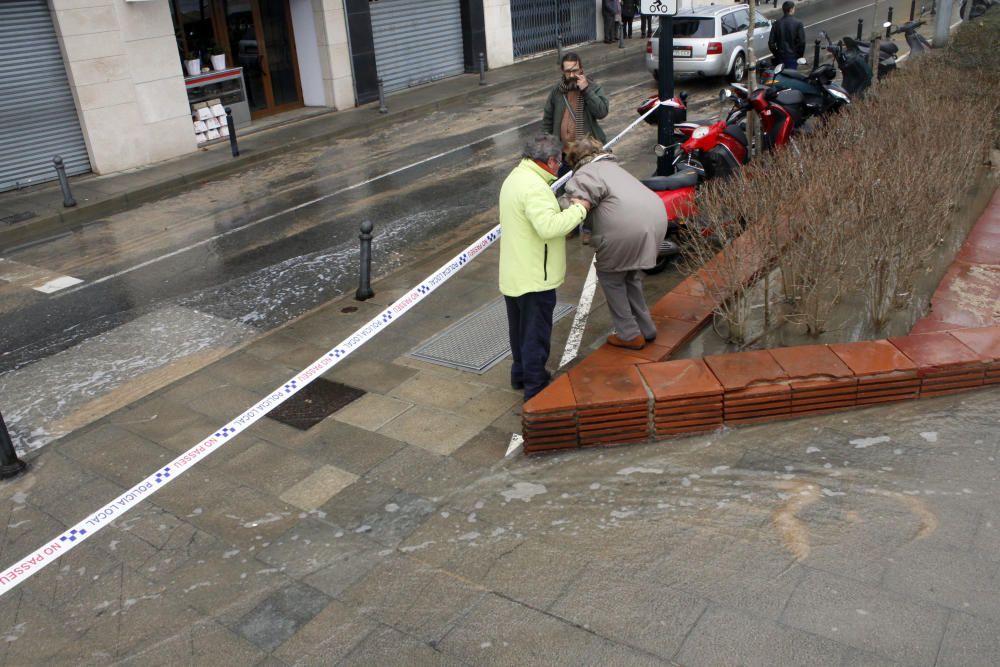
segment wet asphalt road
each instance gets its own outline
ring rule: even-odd
[[[494,107],[456,116],[448,108],[420,118],[402,119],[378,132],[342,138],[332,145],[321,145],[108,219],[66,236],[7,254],[3,261],[84,281],[48,296],[13,282],[0,282],[0,314],[7,324],[0,332],[0,391],[5,398],[4,413],[18,446],[29,448],[40,446],[61,432],[45,426],[135,377],[194,354],[220,353],[239,342],[279,326],[318,305],[356,287],[358,225],[366,219],[375,223],[374,272],[381,276],[444,244],[478,235],[495,224],[496,192],[525,140],[540,130],[540,111],[549,85],[526,83],[497,95]],[[636,106],[656,89],[639,55],[590,73],[611,97],[612,112],[603,124],[611,137],[634,119]],[[821,27],[834,37],[855,32],[858,15],[871,21],[872,2],[850,1],[807,5],[800,10],[810,41]],[[656,163],[650,150],[656,129],[642,124],[615,148],[626,167],[638,175],[651,173]],[[691,92],[691,119],[719,113],[715,99],[721,80],[679,82],[678,89]],[[92,368],[95,358],[110,359],[108,367]]]

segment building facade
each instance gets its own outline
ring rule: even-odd
[[[377,100],[379,78],[389,95],[426,82],[478,71],[480,54],[492,69],[569,44],[590,41],[600,32],[600,0],[0,0],[0,192],[53,179],[52,156],[61,155],[69,173],[115,173],[190,154],[203,144],[226,140],[225,106],[240,126],[305,106],[344,109]]]

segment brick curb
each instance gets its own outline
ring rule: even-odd
[[[771,421],[967,391],[1000,382],[1000,311],[984,312],[1000,301],[1000,281],[990,277],[1000,265],[1000,193],[998,189],[970,232],[950,268],[932,296],[932,312],[916,323],[909,335],[882,340],[811,345],[708,356],[704,358],[666,361],[677,348],[695,335],[710,317],[715,303],[703,285],[711,284],[710,265],[725,256],[725,249],[695,276],[688,278],[650,308],[658,327],[657,341],[636,352],[604,345],[523,406],[522,418],[525,453],[571,448],[629,443],[711,431],[720,427]],[[957,297],[971,289],[983,296],[979,312]]]

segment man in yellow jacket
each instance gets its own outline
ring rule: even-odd
[[[500,191],[499,210],[501,230],[499,272],[499,287],[505,298],[512,355],[511,384],[514,389],[523,389],[526,401],[543,389],[551,379],[545,367],[549,354],[556,290],[564,281],[566,268],[565,235],[583,221],[591,204],[575,198],[566,210],[562,210],[551,188],[561,164],[562,144],[552,135],[540,135],[526,146],[520,162],[505,179]]]

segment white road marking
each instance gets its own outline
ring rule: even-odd
[[[23,286],[44,293],[49,294],[83,282],[81,279],[56,273],[36,266],[21,263],[0,257],[0,280],[16,285]]]
[[[582,340],[592,303],[597,281],[596,272],[596,255],[590,266],[575,314],[574,319],[561,360],[558,367],[561,369],[571,362],[577,356]]]
[[[523,443],[523,438],[520,434],[514,433],[516,434],[512,434],[508,448],[504,458],[508,457],[522,447]]]
[[[510,133],[519,131],[532,125],[539,123],[540,119],[535,119],[431,156],[380,175],[290,207],[188,245],[95,280],[65,292],[67,294],[114,279],[179,255],[194,249],[214,242],[221,238],[243,231],[292,212],[296,211],[416,167]],[[611,94],[616,95],[641,86],[647,86],[645,81],[621,89]]]

